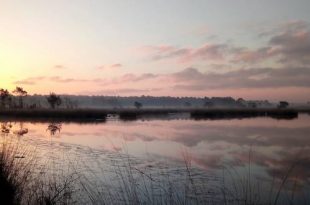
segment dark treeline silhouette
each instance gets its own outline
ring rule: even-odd
[[[281,101],[277,104],[265,100],[261,101],[238,99],[237,100],[231,97],[205,97],[201,98],[195,97],[172,97],[134,96],[129,97],[111,96],[88,96],[58,95],[52,91],[49,95],[28,95],[28,92],[21,87],[16,87],[11,93],[5,89],[0,89],[0,116],[22,118],[49,118],[72,121],[89,120],[105,120],[108,115],[118,115],[120,119],[129,120],[133,120],[142,118],[146,116],[159,116],[168,115],[172,113],[178,113],[185,112],[190,114],[191,118],[196,119],[216,119],[239,118],[265,116],[282,119],[291,119],[297,117],[299,112],[306,110],[309,111],[309,108],[296,109],[285,101]]]
[[[48,95],[30,95],[21,87],[15,87],[17,88],[10,93],[7,89],[0,89],[1,108],[10,108],[19,109],[28,108],[32,109],[39,108],[50,108],[54,109],[59,108],[73,109],[80,108],[138,108],[136,109],[145,108],[195,108],[199,107],[206,108],[250,108],[267,108],[276,107],[277,105],[265,100],[245,100],[241,98],[237,99],[237,100],[231,97],[177,97],[164,96],[160,97],[148,96],[132,96],[128,97],[114,96],[90,96],[68,95],[58,95],[52,92]]]

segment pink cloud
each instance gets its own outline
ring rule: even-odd
[[[277,62],[283,65],[306,65],[310,63],[310,31],[309,26],[307,23],[300,21],[294,21],[283,25],[280,27],[259,35],[266,38],[266,44],[254,49],[240,46],[236,46],[230,43],[205,43],[198,47],[186,46],[180,47],[171,45],[145,46],[141,48],[141,51],[153,61],[174,60],[179,63],[187,63],[208,62],[212,61],[214,62],[231,63],[235,64],[240,63],[246,63],[251,65],[264,62],[271,59],[275,62]]]
[[[122,64],[118,63],[116,64],[114,64],[109,67],[113,68],[118,68],[122,67]]]
[[[207,61],[205,60],[217,61],[222,60],[224,57],[224,53],[228,50],[228,46],[224,44],[206,44],[196,48],[189,47],[185,47],[181,48],[172,46],[165,45],[157,46],[148,46],[144,47],[144,51],[145,51],[147,55],[151,56],[151,59],[155,61],[159,60],[170,59],[175,59],[180,63],[190,62],[196,60],[200,60]]]
[[[232,62],[238,62],[255,63],[264,60],[268,59],[276,55],[277,55],[276,49],[275,49],[272,47],[265,47],[255,50],[245,49],[237,49],[233,55],[233,59]]]
[[[280,27],[272,30],[272,31],[264,33],[262,36],[269,38],[266,46],[259,48],[255,50],[247,48],[235,48],[233,52],[233,62],[244,62],[251,63],[264,61],[270,59],[274,57],[279,62],[284,65],[306,65],[310,63],[310,32],[309,25],[302,21],[292,21],[280,26]]]

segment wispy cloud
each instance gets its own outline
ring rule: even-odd
[[[193,68],[189,68],[179,72],[169,75],[169,77],[176,81],[176,85],[173,87],[177,89],[190,90],[198,90],[219,89],[242,88],[269,88],[292,87],[305,87],[310,88],[310,68],[306,67],[299,67],[293,68],[289,67],[287,68],[278,69],[266,68],[261,68],[243,69],[235,71],[224,73],[203,73]]]
[[[149,56],[150,54],[151,59],[155,61],[159,60],[168,59],[177,59],[178,62],[185,62],[197,60],[222,60],[224,57],[225,52],[229,49],[228,45],[222,44],[206,44],[196,48],[190,47],[176,47],[167,45],[157,46],[145,46],[142,48]]]
[[[37,77],[32,77],[19,80],[18,80],[14,82],[13,83],[17,85],[33,85],[37,83],[37,82],[45,79],[45,77],[41,76]]]
[[[187,91],[210,90],[214,89],[249,88],[274,88],[299,87],[310,88],[310,67],[288,67],[275,69],[267,67],[265,68],[257,68],[241,69],[223,73],[213,72],[202,72],[195,68],[187,68],[178,72],[163,74],[157,74],[149,73],[137,74],[129,73],[111,79],[107,78],[86,79],[78,78],[65,78],[57,76],[47,77],[40,77],[28,78],[13,82],[19,85],[34,85],[42,81],[47,82],[64,83],[62,84],[71,83],[91,83],[103,86],[121,86],[123,87],[127,85],[135,86],[137,87],[131,88],[136,90],[142,84],[146,85],[148,90],[155,87],[170,88]]]
[[[123,67],[123,65],[119,63],[114,63],[116,64],[106,65],[101,65],[96,68],[99,70],[107,70],[118,69],[122,67]]]
[[[242,46],[236,46],[230,43],[204,43],[203,45],[196,47],[179,47],[171,45],[155,45],[145,46],[140,49],[153,61],[173,59],[180,63],[189,62],[209,62],[211,61],[234,64],[242,63],[246,63],[251,66],[252,65],[265,62],[271,59],[275,62],[285,65],[300,66],[304,66],[310,63],[310,31],[309,24],[302,21],[293,21],[275,28],[268,32],[259,35],[266,38],[266,44],[257,48],[253,48]]]
[[[58,76],[45,77],[41,76],[42,77],[34,77],[22,79],[14,82],[12,83],[19,85],[36,85],[37,83],[46,82],[64,83],[75,83],[92,82],[97,82],[103,80],[101,79],[88,79],[70,78],[65,78]]]
[[[94,91],[84,91],[80,92],[81,94],[94,95],[141,95],[141,93],[148,94],[149,92],[149,94],[153,92],[161,91],[163,89],[161,88],[152,88],[148,89],[130,88],[117,88],[115,89],[105,89]]]
[[[122,67],[122,64],[118,63],[117,64],[113,64],[109,67],[114,68],[118,68]]]
[[[65,69],[67,68],[63,65],[60,64],[53,66],[53,69],[57,69],[60,70]]]
[[[306,65],[310,63],[310,32],[309,25],[302,21],[293,21],[282,25],[271,31],[263,33],[263,36],[269,38],[266,46],[253,50],[246,48],[239,49],[235,49],[234,56],[234,62],[239,62],[239,61],[251,63],[259,61],[267,60],[273,57],[280,63],[284,65]]]
[[[184,65],[185,69],[172,72],[158,73],[154,72],[138,73],[127,73],[115,72],[113,77],[100,77],[94,78],[82,76],[78,77],[64,76],[43,76],[21,79],[14,82],[17,85],[27,85],[32,86],[51,82],[59,84],[82,85],[89,86],[89,92],[94,92],[100,94],[128,94],[162,93],[174,95],[176,92],[188,94],[217,91],[224,92],[230,89],[235,93],[241,89],[249,91],[249,89],[263,91],[267,89],[281,89],[282,94],[289,89],[298,89],[303,93],[310,93],[310,30],[308,24],[300,21],[295,21],[286,24],[263,35],[266,41],[265,45],[257,48],[237,47],[228,43],[224,44],[213,44],[211,43],[196,47],[180,47],[168,45],[148,46],[142,48],[152,61],[159,61],[169,59],[177,60],[177,62],[192,62],[189,64],[194,64],[198,61],[203,63],[193,66]],[[120,69],[123,65],[119,63],[100,66],[96,69],[106,70]],[[263,63],[271,60],[273,63]],[[168,65],[173,67],[173,63]],[[292,91],[291,94],[297,96]]]

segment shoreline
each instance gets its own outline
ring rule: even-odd
[[[97,122],[105,121],[108,117],[115,116],[119,117],[120,120],[135,120],[143,118],[164,118],[176,114],[180,114],[184,113],[189,114],[189,118],[195,120],[205,120],[228,119],[262,117],[269,117],[277,119],[292,119],[297,118],[299,113],[310,113],[310,109],[306,109],[288,108],[284,109],[274,108],[177,108],[173,109],[169,108],[145,108],[137,109],[133,108],[111,109],[83,109],[11,109],[0,110],[0,118],[38,119],[47,120],[78,121],[90,121]]]

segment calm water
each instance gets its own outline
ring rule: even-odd
[[[282,200],[293,199],[289,192],[294,190],[294,200],[301,200],[309,202],[310,166],[310,115],[300,114],[297,119],[289,120],[277,120],[269,118],[260,118],[225,120],[208,120],[196,121],[188,119],[184,116],[179,119],[160,119],[152,120],[122,121],[112,118],[104,122],[82,124],[70,123],[10,122],[1,122],[5,125],[12,124],[11,135],[21,134],[17,138],[36,147],[43,159],[46,153],[53,154],[54,165],[63,167],[73,163],[81,170],[87,173],[92,172],[92,180],[100,184],[96,177],[105,178],[103,183],[114,184],[109,178],[111,169],[107,166],[115,164],[115,159],[130,157],[139,170],[150,170],[155,173],[155,168],[165,168],[172,179],[178,181],[183,175],[185,161],[190,162],[194,174],[208,181],[208,194],[214,194],[216,187],[226,186],[234,189],[236,183],[252,180],[253,188],[265,191],[264,196],[270,195],[270,190],[263,189],[271,184],[281,184],[281,180],[288,174],[290,179],[283,185],[288,192]],[[51,134],[51,129],[56,124],[60,129]],[[278,190],[274,188],[275,195]],[[260,185],[256,186],[259,181]]]

